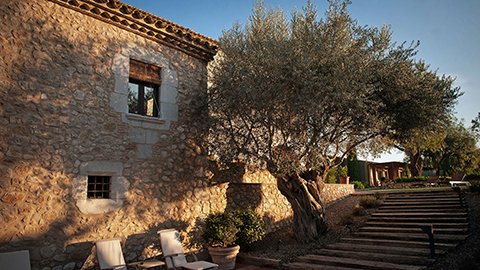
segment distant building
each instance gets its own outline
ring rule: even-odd
[[[406,176],[406,168],[407,164],[402,162],[386,162],[380,163],[372,162],[368,162],[369,182],[370,186],[380,186],[382,180],[387,179],[394,180],[397,178]]]

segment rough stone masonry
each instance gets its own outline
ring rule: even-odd
[[[215,41],[178,25],[116,1],[4,0],[0,5],[0,130],[0,252],[28,249],[33,270],[87,269],[96,267],[93,241],[117,237],[122,239],[126,261],[145,259],[161,253],[156,231],[167,228],[175,228],[181,231],[184,243],[190,248],[202,247],[200,235],[202,218],[212,212],[223,211],[228,207],[253,207],[267,222],[270,231],[290,221],[292,212],[288,203],[278,191],[273,177],[261,170],[247,170],[239,180],[224,179],[220,182],[212,182],[206,165],[207,160],[196,143],[197,128],[191,118],[193,111],[188,105],[195,91],[207,91],[207,66],[215,53]],[[159,90],[160,117],[154,118],[128,113],[129,59],[133,59],[160,67],[162,83]],[[111,180],[110,197],[102,199],[87,199],[87,180],[90,175],[108,176]],[[353,192],[352,186],[333,189],[336,198]]]

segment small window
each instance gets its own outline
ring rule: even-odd
[[[152,117],[159,117],[159,90],[161,83],[161,71],[160,67],[145,63],[136,60],[130,59],[130,68],[128,92],[128,112]]]
[[[110,196],[110,189],[111,177],[109,176],[88,176],[87,197],[89,199],[108,199]]]

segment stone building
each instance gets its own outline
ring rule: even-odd
[[[263,171],[245,167],[240,178],[213,181],[206,165],[208,161],[195,143],[196,129],[189,104],[195,91],[207,91],[207,66],[216,54],[216,41],[179,25],[115,0],[1,0],[0,5],[0,229],[0,252],[29,249],[32,267],[37,270],[84,269],[96,267],[93,241],[117,236],[122,239],[126,261],[145,259],[160,253],[157,230],[175,228],[181,231],[184,243],[196,248],[202,245],[199,224],[207,214],[231,208],[251,206],[265,219],[270,230],[289,222],[292,214],[289,204],[276,188],[275,179]],[[333,197],[352,193],[348,188]]]
[[[181,230],[187,244],[201,245],[198,222],[210,212],[223,211],[228,204],[235,206],[235,202],[229,201],[229,183],[210,183],[204,165],[206,161],[195,142],[196,128],[191,119],[192,110],[188,107],[193,91],[206,91],[207,65],[216,53],[216,41],[171,22],[114,0],[7,0],[0,3],[0,143],[0,252],[28,249],[34,269],[74,269],[87,268],[92,258],[93,241],[113,237],[122,237],[126,261],[150,257],[159,253],[157,230],[174,227]],[[271,183],[258,184],[256,211],[264,216],[268,213],[271,227],[292,215],[289,206]]]

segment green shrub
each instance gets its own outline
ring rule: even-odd
[[[360,206],[361,205],[356,205],[353,210],[352,214],[355,216],[363,216],[367,215],[367,213],[364,207]]]
[[[212,213],[206,218],[203,231],[202,236],[208,245],[225,247],[238,244],[245,250],[251,249],[251,244],[262,239],[265,235],[265,224],[257,214],[250,208],[244,210],[237,209],[232,211],[221,213]]]
[[[247,251],[252,249],[252,244],[257,241],[263,239],[265,235],[265,224],[257,214],[250,207],[245,210],[238,209],[233,211],[235,215],[239,217],[242,222],[242,225],[240,225],[240,230],[237,234],[237,239],[235,243],[241,246],[242,250]]]
[[[356,189],[360,189],[369,188],[370,186],[367,182],[361,181],[352,181],[349,183],[354,184],[354,188]]]
[[[232,212],[226,212],[222,213],[213,213],[208,216],[205,221],[204,228],[202,236],[209,246],[216,246],[225,247],[234,245],[237,238],[237,234],[240,230],[240,226],[243,225],[241,219],[236,215]]]
[[[383,177],[379,180],[382,182],[388,183],[392,181],[392,180],[388,178]]]
[[[325,183],[333,184],[336,183],[336,172],[337,168],[334,168],[329,171],[325,180]]]
[[[404,177],[400,178],[397,178],[395,181],[395,182],[400,183],[418,182],[423,181],[427,181],[428,178],[426,177]]]
[[[337,170],[337,175],[340,177],[347,177],[348,175],[348,167],[346,166],[339,166]]]
[[[341,226],[342,225],[345,226],[345,225],[349,225],[353,224],[354,220],[354,216],[350,214],[347,214],[341,217],[339,222]]]
[[[349,183],[354,184],[354,188],[357,189],[364,189],[365,187],[361,181],[353,181]]]
[[[362,196],[364,197],[360,198],[360,203],[359,201],[360,206],[364,207],[365,208],[376,208],[380,206],[381,205],[381,201],[380,200],[375,198],[376,197],[368,196]]]

